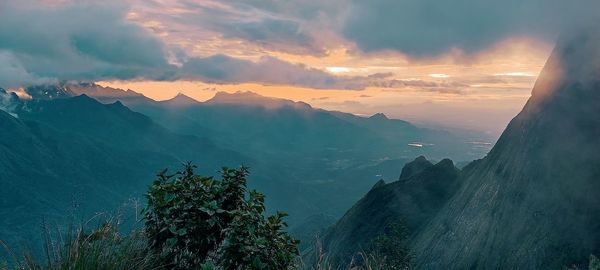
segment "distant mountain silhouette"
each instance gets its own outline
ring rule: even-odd
[[[125,103],[133,109],[148,116],[177,133],[194,135],[211,138],[219,144],[252,157],[262,163],[254,168],[260,186],[275,204],[290,212],[292,221],[297,217],[301,221],[306,217],[324,211],[331,216],[339,216],[379,179],[374,175],[385,174],[396,179],[403,163],[363,178],[353,175],[348,175],[343,171],[355,171],[354,168],[369,168],[387,160],[408,160],[415,156],[426,155],[438,160],[451,155],[460,160],[474,159],[484,154],[481,149],[473,153],[473,147],[465,142],[470,140],[443,131],[420,128],[405,121],[376,116],[371,118],[357,116],[353,114],[316,109],[307,104],[288,100],[266,97],[249,92],[225,93],[221,92],[207,102],[196,102],[180,95],[170,100],[158,102],[150,100]],[[189,106],[174,106],[180,99],[189,100]],[[419,149],[408,145],[417,142],[428,145]],[[306,196],[319,199],[307,205]],[[292,189],[301,189],[308,193],[292,192]],[[342,190],[345,196],[337,196]]]
[[[310,105],[303,102],[295,102],[290,100],[274,98],[265,97],[260,95],[253,92],[246,91],[246,92],[239,91],[235,93],[217,92],[214,97],[206,101],[205,104],[216,105],[225,105],[248,106],[260,107],[268,109],[278,109],[284,107],[291,107],[299,109],[311,109]]]
[[[178,93],[176,96],[171,99],[164,101],[161,103],[169,107],[174,107],[179,108],[181,107],[192,106],[200,104],[198,101],[182,93]]]
[[[158,125],[166,127],[172,133],[189,135],[196,138],[205,138],[219,148],[232,149],[249,159],[243,162],[252,168],[250,186],[265,192],[272,209],[279,209],[290,212],[290,224],[304,224],[306,219],[317,214],[338,217],[355,202],[380,178],[395,179],[406,161],[415,156],[426,155],[439,160],[447,156],[453,156],[461,160],[471,160],[481,156],[485,152],[473,152],[472,146],[465,143],[468,139],[443,131],[420,128],[402,120],[390,119],[380,114],[370,118],[346,113],[316,109],[305,103],[262,96],[252,92],[216,93],[215,97],[205,102],[199,102],[181,93],[170,100],[155,101],[132,91],[126,91],[84,83],[57,84],[58,89],[67,88],[72,95],[86,94],[72,99],[82,99],[77,106],[68,104],[73,100],[62,96],[51,99],[47,108],[22,113],[38,120],[42,119],[71,132],[89,129],[88,135],[96,140],[111,140],[114,133],[123,128],[120,120],[109,120],[102,111],[86,110],[87,105],[96,107],[100,105],[89,100],[93,98],[116,110],[133,110],[147,116]],[[139,139],[120,140],[123,147],[144,146],[162,152],[171,147],[182,152],[182,147],[191,152],[202,152],[202,148],[186,145],[184,140],[169,144],[154,144],[145,142],[146,137],[157,138],[162,136],[154,131],[138,129]],[[65,112],[70,117],[68,122],[52,118]],[[424,147],[416,148],[408,145],[416,142],[428,144]],[[229,163],[217,155],[210,161]],[[34,99],[31,104],[47,104],[42,101]],[[115,128],[106,127],[110,122]],[[114,146],[118,141],[109,142]],[[50,110],[51,114],[45,115]]]
[[[70,89],[66,83],[62,83],[58,84],[53,84],[41,85],[29,86],[24,90],[34,99],[42,99],[46,100],[72,97],[76,94]]]

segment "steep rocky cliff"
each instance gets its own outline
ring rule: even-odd
[[[563,36],[543,70],[533,90],[532,96],[522,111],[510,123],[498,142],[488,156],[467,166],[463,171],[461,188],[440,213],[419,235],[414,243],[415,267],[422,269],[560,269],[565,266],[584,265],[583,261],[591,254],[600,252],[600,30],[588,30]]]

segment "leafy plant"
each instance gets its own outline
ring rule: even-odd
[[[150,249],[156,252],[164,263],[170,267],[178,269],[200,268],[207,269],[292,269],[298,253],[298,241],[290,237],[284,230],[287,226],[283,219],[286,215],[282,212],[265,218],[264,195],[255,191],[247,192],[246,179],[249,173],[247,168],[233,169],[223,168],[221,172],[222,179],[218,180],[208,177],[196,175],[194,171],[195,166],[187,163],[183,171],[168,176],[166,170],[160,173],[147,193],[148,205],[144,211],[145,221],[145,230]]]

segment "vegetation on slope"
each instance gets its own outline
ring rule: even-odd
[[[231,169],[225,168],[221,169],[221,179],[197,175],[193,165],[187,163],[182,171],[169,175],[166,170],[160,173],[147,192],[147,206],[143,211],[143,227],[125,234],[121,218],[104,219],[95,229],[89,230],[84,225],[64,231],[44,229],[44,256],[38,257],[35,252],[28,249],[19,254],[5,243],[0,242],[10,256],[0,261],[0,270],[19,269],[104,269],[108,270],[133,269],[221,269],[225,270],[248,269],[303,269],[320,270],[351,269],[360,270],[407,269],[410,258],[406,243],[408,232],[402,224],[391,224],[379,235],[371,240],[371,245],[349,265],[341,266],[332,264],[325,253],[318,255],[314,263],[304,263],[299,255],[298,241],[289,236],[285,230],[287,226],[283,219],[287,214],[279,212],[270,216],[265,215],[264,196],[259,192],[247,190],[246,180],[249,173],[247,168]]]
[[[187,164],[183,171],[170,175],[165,171],[159,174],[147,193],[148,204],[144,212],[145,225],[143,230],[123,236],[119,230],[119,223],[115,221],[104,223],[96,229],[88,232],[82,227],[64,234],[58,233],[53,238],[46,232],[45,257],[41,262],[30,250],[19,255],[4,244],[10,254],[11,267],[15,269],[204,269],[291,269],[296,267],[298,253],[297,242],[284,231],[287,226],[283,220],[286,214],[280,213],[265,217],[264,195],[255,191],[247,192],[246,181],[249,172],[246,168],[234,169],[223,168],[221,180],[194,174],[194,165]],[[6,262],[0,269],[11,269]]]

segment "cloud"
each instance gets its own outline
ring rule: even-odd
[[[322,71],[301,65],[293,64],[271,57],[265,57],[255,62],[222,55],[216,55],[204,58],[190,57],[179,48],[170,48],[152,33],[138,24],[127,20],[129,6],[112,2],[74,1],[58,2],[51,5],[44,5],[41,1],[25,0],[22,2],[0,3],[0,77],[0,85],[11,87],[43,83],[59,80],[82,80],[86,81],[142,79],[157,80],[197,79],[211,82],[230,83],[253,82],[267,84],[277,84],[319,88],[341,88],[358,89],[362,87],[354,82],[338,78]],[[254,23],[230,22],[231,34],[253,40],[260,41],[296,39],[310,41],[299,33],[298,25],[290,21],[262,18]],[[175,56],[181,67],[169,63],[169,56]]]
[[[375,87],[389,89],[399,89],[410,88],[433,92],[448,93],[461,93],[461,91],[470,86],[461,82],[446,79],[442,80],[429,80],[429,81],[417,79],[397,79],[393,78],[394,74],[390,73],[377,73],[360,79],[365,86],[371,87]]]
[[[299,48],[309,48],[314,51],[320,51],[319,48],[313,47],[314,42],[311,36],[304,32],[298,22],[291,20],[275,18],[263,18],[258,20],[230,22],[226,21],[214,24],[214,29],[223,34],[225,38],[238,38],[258,43],[268,48],[273,44],[280,44],[287,45],[287,49],[292,45],[298,51],[306,51]]]
[[[364,90],[369,87],[374,87],[390,89],[409,88],[435,92],[452,93],[458,93],[469,85],[450,80],[433,80],[429,81],[412,79],[408,80],[394,79],[392,73],[377,73],[367,76],[336,76],[322,70],[312,68],[299,64],[294,64],[271,57],[263,57],[257,62],[233,58],[225,55],[216,55],[211,57],[201,58],[193,58],[186,60],[180,71],[175,79],[194,80],[216,83],[247,83],[247,82],[278,85],[290,85],[318,89]]]
[[[600,1],[592,0],[569,1],[565,0],[463,0],[449,1],[427,0],[377,0],[369,1],[353,0],[342,31],[346,38],[355,42],[363,51],[395,50],[418,57],[438,55],[454,48],[462,50],[468,53],[481,51],[506,38],[517,36],[535,37],[553,42],[557,35],[572,28],[592,24],[599,25],[600,9]]]
[[[171,36],[184,39],[188,37],[209,42],[232,40],[245,42],[244,46],[296,54],[305,54],[320,55],[324,53],[324,47],[316,40],[320,35],[309,18],[322,15],[324,5],[313,0],[309,0],[303,3],[299,1],[269,1],[261,0],[247,1],[229,0],[217,1],[205,0],[201,1],[185,0],[175,0],[168,2],[151,1],[151,2],[139,1],[143,11],[141,16],[145,18],[159,21],[169,26]]]
[[[141,27],[126,20],[127,5],[108,3],[99,4],[90,1],[78,2],[68,2],[51,5],[45,5],[38,1],[28,1],[0,2],[0,56],[9,63],[8,67],[0,68],[0,83],[9,85],[28,82],[33,83],[50,78],[57,78],[71,80],[95,80],[109,78],[127,79],[141,77],[159,78],[169,72],[170,66],[167,60],[167,52],[161,41]]]
[[[273,84],[290,85],[321,89],[338,89],[359,90],[364,89],[367,85],[363,82],[364,77],[339,77],[331,75],[321,70],[311,68],[298,64],[293,64],[271,57],[264,57],[256,62],[238,59],[223,55],[217,55],[205,58],[192,58],[186,61],[181,70],[179,78],[191,80],[196,79],[217,83],[238,83],[251,82],[267,84]]]
[[[471,25],[474,18],[468,17],[458,23],[449,23],[447,27],[457,29],[468,24],[479,30],[446,31],[445,26],[432,33],[423,30],[449,21],[457,20],[462,16],[458,9],[446,3],[437,3],[439,7],[424,10],[426,15],[439,9],[447,10],[450,15],[431,18],[417,18],[387,14],[407,4],[414,12],[427,3],[434,4],[431,0],[420,2],[409,0],[400,3],[377,0],[368,5],[363,1],[336,0],[328,1],[313,0],[299,1],[245,0],[202,1],[174,0],[170,2],[138,0],[118,1],[22,0],[23,1],[0,1],[0,86],[13,87],[64,80],[92,81],[145,79],[150,80],[175,80],[184,79],[226,84],[251,83],[298,86],[307,88],[360,90],[370,87],[391,89],[410,88],[456,94],[468,86],[454,78],[427,78],[423,80],[397,79],[392,73],[379,73],[368,76],[345,76],[299,64],[287,62],[272,56],[264,56],[255,61],[257,55],[271,55],[264,50],[313,54],[323,53],[325,39],[329,38],[327,31],[341,31],[367,51],[388,48],[411,52],[410,47],[422,54],[441,52],[465,35],[462,31],[468,32],[465,48],[477,48],[467,44],[484,33],[490,41],[487,30],[507,27],[493,27],[498,16],[487,14],[481,24],[481,29]],[[169,43],[173,33],[184,36],[198,34],[195,29],[213,31],[234,45],[226,51],[232,55],[245,55],[250,50],[255,49],[260,52],[244,59],[222,54],[196,53],[183,45]],[[190,37],[195,48],[210,48],[220,52],[222,44],[204,43]],[[524,81],[532,78],[513,76],[493,76],[488,81]],[[465,6],[467,2],[480,9],[486,5],[464,0],[457,0]],[[246,47],[246,43],[258,44],[260,47]],[[368,27],[358,33],[353,32],[361,27]],[[398,20],[406,20],[407,24],[397,24]],[[488,7],[500,8],[495,2]],[[351,11],[345,17],[347,7]]]
[[[7,87],[17,87],[26,84],[40,84],[49,83],[53,81],[52,79],[38,76],[27,71],[20,61],[11,52],[5,51],[0,50],[0,82],[2,86]]]

